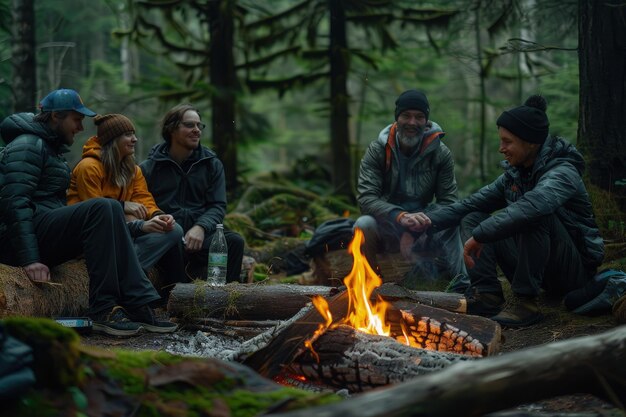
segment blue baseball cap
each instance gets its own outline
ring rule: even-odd
[[[75,90],[69,89],[58,89],[51,92],[45,97],[41,101],[39,106],[42,112],[62,111],[73,110],[87,116],[92,117],[96,115],[96,113],[85,106],[80,96]]]

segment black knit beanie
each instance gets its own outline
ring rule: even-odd
[[[396,104],[395,111],[395,119],[397,120],[400,113],[407,110],[418,110],[423,112],[428,120],[429,114],[429,103],[426,95],[422,92],[415,90],[407,90],[400,95],[397,99],[395,103]]]
[[[503,112],[497,120],[497,125],[505,128],[521,139],[527,142],[537,144],[543,144],[549,133],[549,121],[546,114],[547,104],[545,99],[541,96],[537,95],[533,95],[528,98],[523,105]]]
[[[128,132],[135,132],[135,128],[132,122],[126,116],[119,114],[108,114],[104,115],[97,115],[94,119],[94,123],[97,127],[97,134],[98,142],[103,146],[112,140],[121,135]]]

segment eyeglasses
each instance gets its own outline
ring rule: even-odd
[[[191,122],[181,122],[180,124],[184,126],[185,128],[192,129],[195,127],[197,127],[200,131],[204,130],[206,126],[204,123],[198,122],[199,123]]]

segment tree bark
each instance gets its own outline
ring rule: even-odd
[[[237,144],[235,103],[237,86],[233,51],[234,45],[234,0],[220,0],[209,2],[209,23],[211,35],[209,48],[210,62],[210,81],[216,90],[211,96],[212,118],[212,138],[215,150],[224,166],[227,189],[232,191],[237,185]]]
[[[346,19],[343,1],[333,0],[328,0],[330,15],[330,42],[329,49],[330,73],[330,124],[331,148],[333,164],[333,185],[337,194],[349,197],[352,202],[355,197],[352,188],[350,144],[350,137],[348,124],[349,116],[348,106],[349,102],[349,96],[347,90],[347,78],[350,66],[346,30]]]
[[[566,340],[489,358],[459,363],[435,373],[424,375],[390,387],[350,398],[340,403],[303,410],[271,415],[275,417],[302,417],[314,415],[318,417],[340,416],[345,417],[398,417],[481,416],[487,413],[562,395],[582,393],[590,393],[608,400],[623,409],[626,402],[626,382],[623,377],[626,373],[626,325],[602,334]]]
[[[626,210],[626,198],[623,185],[616,187],[615,182],[626,178],[626,106],[626,5],[620,0],[592,1],[579,0],[579,67],[580,89],[578,146],[585,156],[587,162],[588,176],[591,183],[610,192],[617,200],[622,210]]]
[[[35,112],[37,100],[35,45],[35,23],[34,0],[13,0],[13,43],[12,48],[13,82],[12,81],[14,102],[13,112]]]

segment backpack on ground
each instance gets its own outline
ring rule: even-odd
[[[564,303],[567,308],[577,314],[585,314],[610,312],[615,302],[626,294],[626,272],[614,269],[604,269],[596,274],[585,286],[576,290],[572,291],[565,296]]]
[[[343,249],[347,249],[348,245],[352,239],[355,220],[348,218],[339,218],[324,222],[317,227],[312,237],[307,244],[305,250],[305,255],[312,257],[318,256],[330,251]]]

